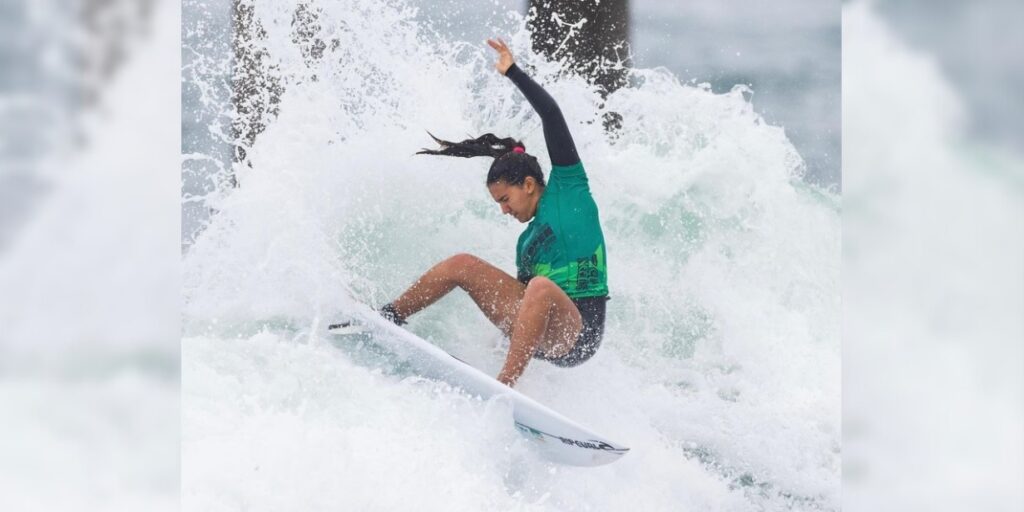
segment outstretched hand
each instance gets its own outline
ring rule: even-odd
[[[498,60],[495,65],[496,69],[503,75],[507,72],[514,62],[512,54],[506,43],[500,39],[488,39],[487,44],[498,52]]]

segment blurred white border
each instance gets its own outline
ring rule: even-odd
[[[1024,510],[1024,313],[1024,161],[1014,150],[977,136],[986,132],[969,128],[982,117],[970,109],[970,97],[948,75],[947,57],[927,47],[913,47],[879,13],[878,3],[862,1],[843,6],[844,252],[844,510]],[[1018,54],[1004,52],[1005,61],[994,48],[987,61],[991,66],[1020,66]],[[921,3],[918,23],[934,22],[931,10],[942,6]]]
[[[3,133],[21,133],[30,142],[42,132],[52,136],[36,149],[3,152],[3,174],[20,172],[35,189],[4,191],[24,199],[19,217],[3,225],[8,240],[0,254],[0,437],[0,510],[171,510],[179,507],[179,487],[180,133],[180,5],[169,0],[62,3],[25,1],[4,7],[8,22],[23,24],[8,33],[9,47],[29,52],[5,54],[3,105],[13,96],[44,102],[56,115],[26,118],[0,116]]]

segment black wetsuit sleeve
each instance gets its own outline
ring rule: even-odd
[[[577,164],[580,160],[566,122],[556,102],[547,92],[516,65],[512,64],[505,74],[521,91],[542,120],[543,130],[552,166],[568,166]]]

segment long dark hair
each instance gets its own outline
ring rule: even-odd
[[[488,156],[494,158],[488,173],[486,184],[490,185],[499,182],[514,186],[519,186],[523,184],[526,177],[533,177],[540,186],[545,186],[545,181],[538,162],[535,157],[525,152],[525,147],[521,142],[511,138],[499,138],[492,133],[488,133],[473,139],[467,139],[460,142],[452,142],[439,139],[427,132],[440,146],[440,150],[433,150],[423,149],[415,154],[439,155],[469,158],[481,156]]]

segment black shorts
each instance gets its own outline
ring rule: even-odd
[[[535,352],[533,357],[544,360],[561,367],[571,367],[579,365],[586,361],[594,355],[598,349],[602,340],[604,330],[607,296],[601,297],[587,297],[572,300],[582,316],[582,328],[574,346],[567,354],[559,357],[549,358],[539,351]]]

